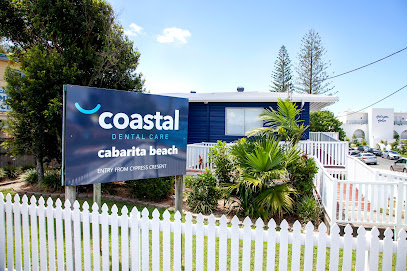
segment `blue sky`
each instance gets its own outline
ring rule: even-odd
[[[268,91],[276,57],[281,45],[285,45],[293,64],[294,76],[302,37],[311,29],[317,31],[327,52],[325,58],[331,62],[328,72],[332,75],[339,74],[366,64],[388,55],[407,46],[407,0],[371,1],[321,1],[313,0],[301,1],[211,1],[146,0],[142,1],[126,0],[108,0],[112,5],[125,31],[141,53],[140,63],[138,71],[143,73],[147,89],[154,93],[177,92],[217,92],[236,91],[237,86],[243,86],[246,91]],[[407,84],[407,50],[386,60],[356,72],[331,80],[340,102],[327,108],[337,114],[346,109],[358,110],[371,104]],[[407,112],[407,87],[374,107],[380,108],[394,107],[395,111]]]

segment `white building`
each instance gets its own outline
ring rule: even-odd
[[[356,112],[348,110],[339,115],[338,118],[343,124],[342,125],[347,137],[351,140],[354,134],[359,141],[364,137],[369,145],[373,147],[382,140],[387,140],[389,144],[394,141],[394,135],[397,133],[401,139],[407,139],[407,113],[400,113],[394,112],[394,109],[390,108],[370,108],[365,112]]]

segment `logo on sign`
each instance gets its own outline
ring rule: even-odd
[[[384,115],[378,115],[376,116],[378,123],[385,123],[389,117]]]

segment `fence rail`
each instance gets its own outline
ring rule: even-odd
[[[343,238],[339,233],[339,227],[334,224],[328,236],[326,225],[320,224],[318,233],[314,232],[314,227],[310,222],[306,225],[304,234],[298,221],[294,223],[293,231],[289,233],[287,221],[283,220],[278,229],[273,219],[269,221],[266,229],[263,221],[258,218],[254,226],[249,218],[244,219],[243,227],[239,228],[239,220],[234,216],[230,227],[224,215],[220,220],[218,227],[212,214],[206,224],[201,214],[194,223],[190,214],[185,215],[185,223],[181,222],[181,215],[177,212],[171,222],[169,212],[165,210],[162,221],[158,211],[154,210],[151,220],[147,209],[142,210],[142,217],[135,207],[131,212],[124,206],[119,216],[117,206],[112,207],[110,215],[107,205],[103,205],[101,214],[95,203],[89,211],[88,203],[84,203],[81,210],[78,201],[73,204],[73,211],[68,201],[63,208],[60,200],[56,200],[55,207],[52,199],[48,199],[46,206],[43,197],[37,201],[33,196],[29,205],[27,196],[23,196],[22,202],[17,194],[13,199],[8,194],[4,203],[4,195],[0,193],[0,270],[151,270],[237,270],[282,270],[287,270],[289,265],[294,270],[338,270],[341,264],[343,270],[380,270],[390,270],[394,267],[398,270],[406,270],[407,243],[405,230],[399,231],[399,241],[392,241],[393,233],[390,229],[386,230],[384,240],[379,240],[379,232],[375,227],[368,233],[362,226],[358,230],[358,236],[354,239],[352,227],[347,226]],[[393,254],[396,258],[396,263],[393,267]],[[318,251],[314,257],[314,247]]]
[[[403,227],[407,227],[406,209],[407,191],[407,176],[389,171],[381,171],[370,168],[363,163],[352,157],[348,156],[348,168],[345,170],[331,169],[327,169],[316,159],[314,159],[319,169],[314,179],[314,185],[325,209],[332,223],[349,223],[388,226],[395,227],[397,231]]]
[[[315,157],[325,166],[344,167],[346,166],[346,160],[348,153],[348,142],[334,141],[299,141],[298,147],[302,152]],[[189,144],[187,147],[187,169],[202,169],[207,168],[211,169],[215,166],[208,160],[208,154],[210,150],[216,143],[208,143],[204,142],[202,143]],[[233,145],[233,143],[226,144],[229,146]]]

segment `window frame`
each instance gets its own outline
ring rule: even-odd
[[[244,131],[243,134],[228,134],[228,117],[227,119],[228,114],[227,113],[228,109],[235,109],[233,110],[239,109],[243,110],[243,115],[244,121],[243,126],[245,132],[246,129],[246,117],[245,110],[248,109],[260,109],[263,111],[266,109],[263,107],[225,107],[225,136],[245,136],[246,131],[245,133]],[[263,128],[264,126],[264,120],[262,126]]]

